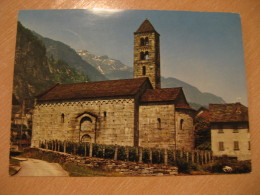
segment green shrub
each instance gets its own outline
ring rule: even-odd
[[[145,163],[151,163],[150,158],[150,153],[149,149],[145,148],[143,148],[143,149],[142,153],[143,151],[142,157],[142,161]]]
[[[117,155],[118,159],[119,160],[126,161],[127,159],[126,148],[123,146],[119,146],[118,149],[118,157]]]
[[[115,150],[115,146],[111,146],[113,145],[109,146],[105,146],[105,158],[109,159],[113,159],[114,158]]]
[[[93,147],[93,151],[92,156],[94,157],[103,158],[103,146],[102,145],[93,143],[92,145]]]
[[[136,162],[138,162],[139,158],[138,160],[138,148],[134,147],[129,147],[129,161]]]

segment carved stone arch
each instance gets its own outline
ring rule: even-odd
[[[91,143],[92,141],[92,139],[90,135],[88,134],[84,134],[81,138],[81,140],[79,141],[83,142],[87,142]]]

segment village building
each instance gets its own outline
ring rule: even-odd
[[[33,124],[32,147],[38,147],[40,142],[47,140],[54,140],[84,142],[130,146],[153,147],[179,149],[190,150],[194,149],[194,133],[193,120],[194,110],[190,108],[183,92],[182,88],[173,88],[161,89],[160,74],[160,35],[154,28],[150,22],[146,19],[134,34],[134,79],[115,80],[69,84],[56,84],[49,89],[37,96],[35,100],[35,107],[33,113]]]
[[[213,155],[219,157],[226,156],[236,158],[239,160],[247,160],[251,159],[250,138],[249,126],[248,119],[248,108],[240,103],[235,103],[231,104],[210,104],[209,107],[210,114],[211,132],[211,144]]]

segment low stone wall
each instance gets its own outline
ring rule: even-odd
[[[169,166],[161,164],[147,164],[136,162],[129,162],[116,160],[99,158],[91,157],[84,157],[70,154],[61,152],[54,151],[40,148],[41,149],[34,149],[37,150],[42,155],[46,155],[50,154],[55,155],[55,161],[59,163],[61,163],[70,162],[75,163],[81,166],[84,166],[92,168],[97,168],[120,173],[124,175],[131,176],[160,176],[167,175],[169,176],[178,174],[178,168],[174,166]]]

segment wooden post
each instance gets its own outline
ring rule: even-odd
[[[177,154],[176,150],[172,150],[173,154],[173,160],[175,163],[176,159],[177,155],[176,157]]]
[[[64,153],[66,153],[66,141],[64,141]]]
[[[47,141],[45,139],[45,149],[48,149]]]
[[[196,151],[197,157],[196,155],[197,159],[197,164],[200,164],[200,156],[199,151]]]
[[[54,141],[52,139],[51,144],[52,144],[51,149],[52,151],[54,148],[54,142],[53,144]]]
[[[184,151],[180,150],[180,159],[184,158],[183,157],[183,152]]]
[[[204,163],[204,151],[202,151],[201,154],[201,160],[203,166]]]
[[[77,147],[76,143],[73,143],[73,154],[76,155]]]
[[[126,157],[126,161],[129,161],[129,149],[126,145],[125,147]]]
[[[205,157],[205,164],[209,163],[208,162],[208,151],[205,151],[204,155]]]
[[[164,150],[164,165],[168,165],[168,155],[166,147]]]
[[[84,146],[84,157],[86,157],[87,149],[87,143],[85,141]]]
[[[92,157],[93,150],[93,146],[91,142],[90,145],[89,157]]]
[[[142,153],[143,155],[142,147],[137,148],[139,149],[139,163],[142,163]]]
[[[189,152],[187,150],[186,155],[186,161],[189,162]]]
[[[152,150],[153,149],[149,148],[149,158],[151,165],[152,163]]]
[[[118,146],[116,145],[115,147],[114,160],[117,160],[118,152]]]
[[[193,164],[194,162],[194,151],[192,151],[191,154],[191,160]]]

